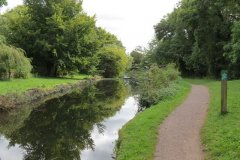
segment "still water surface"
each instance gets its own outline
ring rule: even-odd
[[[114,156],[114,151],[115,143],[118,138],[118,132],[121,127],[134,117],[138,109],[138,101],[131,94],[129,85],[121,81],[106,80],[108,81],[101,81],[94,85],[89,86],[80,92],[76,90],[70,94],[50,100],[36,107],[24,107],[23,109],[13,112],[8,115],[1,116],[0,121],[0,159],[3,160],[112,160]]]

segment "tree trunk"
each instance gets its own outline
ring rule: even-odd
[[[8,74],[8,79],[11,80],[11,69],[9,67]]]
[[[54,63],[51,68],[50,72],[50,76],[55,77],[57,77],[57,67],[56,63]]]
[[[11,69],[10,60],[9,60],[5,62],[7,69],[6,73],[7,75],[6,79],[7,77],[10,81],[11,79]]]

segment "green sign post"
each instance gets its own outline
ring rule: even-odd
[[[224,69],[221,73],[221,114],[226,114],[228,112],[227,109],[227,88],[228,72],[225,70]]]

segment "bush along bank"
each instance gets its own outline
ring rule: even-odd
[[[25,55],[24,51],[18,48],[17,48],[3,44],[0,43],[0,79],[22,78],[28,78],[30,75],[32,68],[30,59],[28,59]]]
[[[130,75],[132,77],[137,81],[137,86],[135,87],[136,93],[138,96],[140,104],[141,110],[145,110],[144,109],[149,107],[152,105],[156,104],[160,101],[164,100],[175,95],[178,90],[179,85],[177,87],[176,82],[182,78],[179,77],[179,73],[174,64],[170,64],[165,67],[160,68],[156,65],[152,65],[148,70],[144,69],[145,70],[139,70],[131,72]]]
[[[116,154],[117,160],[152,160],[154,154],[158,136],[158,132],[159,126],[168,115],[179,105],[184,101],[188,94],[191,88],[189,84],[181,79],[178,75],[178,71],[173,67],[175,66],[171,64],[166,67],[162,68],[158,68],[157,66],[152,66],[149,70],[141,74],[143,75],[138,74],[139,83],[138,90],[140,94],[138,97],[140,105],[140,110],[141,112],[137,114],[135,118],[133,119],[122,128],[119,133],[119,139],[117,143],[116,150]]]
[[[62,96],[71,92],[75,89],[82,90],[86,87],[98,81],[98,79],[92,78],[93,79],[86,80],[82,80],[75,83],[64,84],[62,85],[58,85],[51,89],[47,89],[47,90],[39,88],[33,89],[28,90],[22,93],[11,93],[4,95],[0,95],[0,110],[5,111],[7,111],[13,109],[18,108],[24,105],[32,104],[36,104],[41,103],[47,100],[61,96]]]

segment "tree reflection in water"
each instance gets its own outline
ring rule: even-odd
[[[91,133],[95,124],[98,128],[99,132],[104,132],[104,126],[100,123],[106,118],[114,115],[120,108],[123,105],[124,101],[128,95],[128,89],[122,81],[107,81],[101,81],[87,88],[81,92],[75,91],[72,93],[59,98],[53,99],[35,109],[30,113],[29,117],[24,120],[22,125],[11,133],[8,138],[10,138],[10,146],[13,146],[17,144],[26,151],[24,158],[26,160],[80,160],[80,155],[82,149],[89,148],[94,149],[94,143],[91,137]]]

